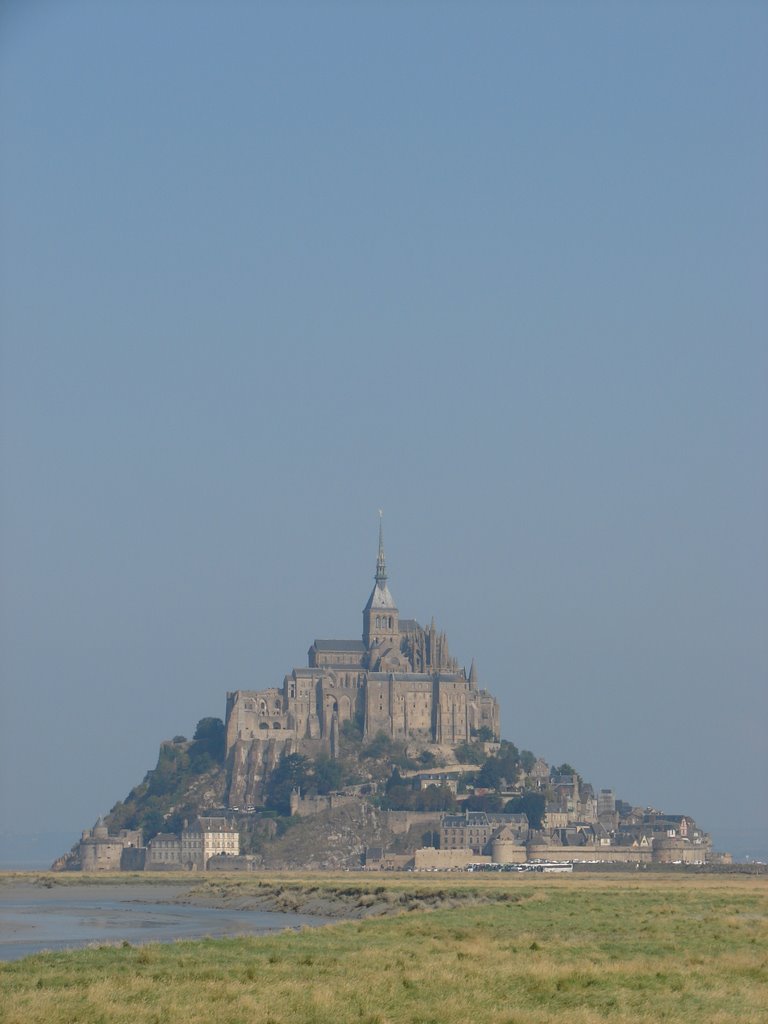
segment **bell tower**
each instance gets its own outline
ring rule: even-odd
[[[399,613],[387,585],[387,575],[383,539],[383,513],[379,509],[379,543],[375,577],[375,585],[363,611],[363,641],[368,649],[383,640],[394,640],[399,646]]]

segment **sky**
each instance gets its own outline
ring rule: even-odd
[[[446,629],[452,652],[500,699],[504,736],[634,804],[694,815],[721,849],[768,858],[768,571],[768,289],[768,7],[759,3],[248,3],[6,0],[0,11],[0,803],[4,834],[78,833],[125,795],[155,763],[159,742],[225,712],[226,691],[279,685],[316,637],[358,638],[375,567],[379,507],[383,509],[390,587],[402,615]]]

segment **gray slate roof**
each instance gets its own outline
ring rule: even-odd
[[[366,647],[363,641],[347,640],[335,640],[315,639],[313,645],[317,651],[357,652],[362,653],[366,652]]]
[[[417,620],[406,618],[399,618],[399,624],[400,632],[417,632],[421,630],[421,627]]]
[[[364,609],[365,612],[373,609],[396,610],[396,605],[385,581],[381,583],[377,582]]]

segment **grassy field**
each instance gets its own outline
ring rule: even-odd
[[[0,1020],[9,1024],[36,1022],[121,1022],[139,1024],[179,1021],[225,1024],[460,1024],[471,1021],[501,1024],[683,1022],[762,1024],[768,1019],[768,886],[765,877],[591,876],[552,877],[402,876],[269,876],[272,885],[319,891],[350,888],[356,900],[395,900],[408,889],[411,909],[398,915],[252,939],[212,940],[137,947],[106,947],[37,956],[0,966]],[[220,892],[223,884],[241,897],[258,890],[262,876],[203,882],[205,890]],[[440,910],[421,910],[438,896],[443,901]]]

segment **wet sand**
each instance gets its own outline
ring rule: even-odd
[[[254,907],[216,907],[190,899],[190,882],[149,884],[144,883],[53,885],[14,881],[0,885],[0,960],[12,960],[44,950],[56,950],[103,944],[138,944],[154,941],[168,942],[183,939],[261,934],[272,931],[328,923],[331,915],[313,916]]]

